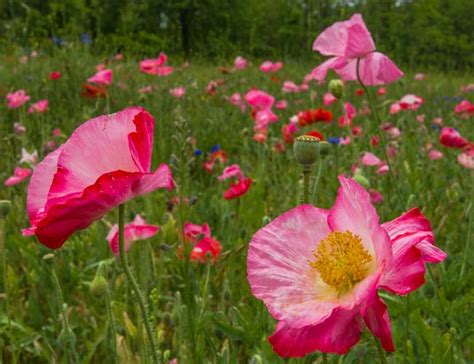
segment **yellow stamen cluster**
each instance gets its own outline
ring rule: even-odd
[[[352,288],[358,282],[364,279],[368,273],[368,263],[372,262],[372,257],[364,247],[360,237],[348,231],[343,232],[335,231],[326,236],[320,243],[314,253],[316,260],[308,263],[319,272],[322,280],[328,285],[343,293]]]

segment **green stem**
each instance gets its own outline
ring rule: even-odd
[[[348,136],[351,140],[351,146],[353,153],[353,158],[355,162],[359,158],[359,154],[358,148],[355,142],[355,138],[352,137],[352,131],[350,127],[350,120],[348,116],[347,111],[343,102],[341,99],[338,99],[338,102],[341,107],[342,112],[344,120],[344,123],[346,127],[348,134]]]
[[[357,60],[356,72],[358,81],[367,96],[367,98],[371,112],[376,123],[376,127],[377,131],[383,151],[386,162],[389,168],[389,172],[397,193],[399,200],[403,209],[405,206],[405,202],[398,184],[396,179],[393,173],[393,169],[387,154],[385,138],[380,128],[381,124],[381,121],[376,111],[372,97],[368,89],[362,81],[360,77],[360,57]]]
[[[312,199],[311,199],[313,204],[316,205],[316,196],[317,188],[319,183],[320,177],[322,170],[323,165],[323,161],[321,158],[319,161],[317,173],[315,180],[313,184],[312,193]]]
[[[118,362],[117,361],[117,349],[116,332],[116,327],[112,309],[111,301],[110,292],[108,288],[106,290],[106,308],[112,336],[113,353],[114,359],[114,363]]]
[[[373,336],[376,348],[377,348],[379,359],[381,364],[388,364],[385,351],[382,347],[380,343],[378,338],[375,336]]]
[[[322,359],[323,364],[327,364],[328,362],[327,355],[328,354],[324,353],[323,352]]]
[[[409,335],[410,319],[409,315],[410,311],[409,299],[409,295],[407,295],[406,298],[406,321],[405,334],[404,353],[404,363],[408,363],[408,343]]]
[[[303,166],[303,198],[302,203],[307,204],[311,203],[310,202],[310,178],[312,167],[310,166]]]
[[[128,264],[128,261],[124,246],[124,212],[125,208],[123,203],[119,207],[119,219],[118,223],[119,231],[119,252],[121,264],[127,279],[131,286],[139,305],[142,317],[142,320],[146,330],[154,364],[158,364],[159,362],[154,334],[152,329],[144,296]]]

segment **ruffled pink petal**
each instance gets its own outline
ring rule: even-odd
[[[424,283],[425,262],[435,263],[443,261],[447,257],[446,253],[434,245],[434,239],[430,223],[416,207],[396,219],[382,225],[389,235],[392,242],[393,256],[392,262],[385,273],[381,281],[381,287],[397,294],[406,294],[416,289]]]
[[[324,81],[328,71],[331,69],[335,69],[337,73],[337,69],[343,67],[347,64],[347,60],[345,58],[341,57],[332,57],[327,60],[312,70],[311,75],[312,78],[320,82]]]
[[[360,14],[355,14],[351,19],[352,24],[347,28],[347,32],[348,36],[345,51],[345,56],[350,58],[363,57],[371,52],[375,51],[375,45],[370,33],[367,28]]]
[[[138,214],[135,219],[132,223],[126,224],[124,228],[124,250],[128,251],[134,241],[143,240],[147,239],[155,235],[159,230],[159,226],[151,225],[146,224],[146,221],[142,219]],[[118,225],[114,225],[108,235],[107,238],[110,247],[112,251],[115,255],[119,254],[118,227]]]
[[[382,85],[394,82],[403,76],[403,72],[385,55],[379,52],[375,52],[369,54],[361,60],[360,69],[361,78],[363,83],[368,86],[373,86]]]
[[[273,335],[269,339],[275,352],[282,357],[302,357],[317,350],[322,352],[329,353],[344,354],[359,341],[363,327],[363,324],[359,318],[357,310],[350,311],[337,309],[327,319],[316,325],[307,326],[299,328],[295,328],[282,321],[279,322]]]
[[[395,351],[391,330],[390,320],[387,308],[381,297],[380,299],[377,294],[373,294],[365,303],[365,306],[362,311],[362,315],[367,326],[372,333],[377,337],[378,337],[382,345],[385,350],[391,352]]]
[[[380,164],[381,162],[381,161],[378,157],[373,154],[369,152],[365,152],[362,157],[361,161],[364,166],[376,166]]]
[[[369,193],[354,180],[340,176],[339,180],[341,184],[335,204],[328,217],[328,222],[331,229],[335,231],[349,231],[360,236],[365,247],[372,255],[375,255],[378,267],[391,259],[392,251],[390,240],[388,234],[379,224],[379,218],[376,210],[371,203]]]
[[[250,106],[255,108],[258,110],[262,110],[266,109],[271,108],[275,101],[274,97],[260,90],[252,90],[248,92],[247,92],[244,97],[247,102]]]
[[[281,215],[256,233],[250,242],[247,265],[248,279],[253,294],[265,303],[274,318],[290,322],[292,327],[301,327],[321,322],[329,316],[336,305],[334,302],[318,299],[322,294],[315,283],[318,275],[317,271],[310,266],[308,262],[313,260],[313,253],[318,243],[330,232],[327,222],[327,211],[308,205],[301,205]]]

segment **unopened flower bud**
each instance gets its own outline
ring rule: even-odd
[[[108,284],[104,276],[100,275],[96,275],[91,283],[90,288],[90,293],[96,297],[98,298],[104,295],[106,295],[105,294],[107,290]]]
[[[332,95],[338,99],[341,99],[344,93],[344,85],[342,81],[338,79],[334,79],[329,82],[329,90]]]
[[[262,220],[262,226],[266,226],[267,225],[271,222],[271,218],[267,216],[264,216]]]
[[[54,259],[55,255],[52,253],[48,253],[46,254],[41,258],[45,261],[52,261],[50,260]]]
[[[170,359],[171,353],[169,349],[166,349],[163,354],[163,358],[166,362],[167,361]]]
[[[355,174],[353,178],[354,180],[366,189],[370,188],[370,183],[368,179],[364,176],[361,174]]]
[[[7,200],[0,200],[0,219],[1,219],[5,218],[8,214],[10,210],[11,206],[11,201]]]

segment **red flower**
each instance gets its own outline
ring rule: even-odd
[[[241,196],[245,194],[249,189],[252,183],[252,179],[248,178],[240,178],[237,183],[231,183],[231,186],[224,193],[224,198],[228,200],[236,198]]]
[[[58,71],[54,71],[52,72],[48,75],[48,78],[51,80],[56,80],[62,77],[62,74]]]
[[[361,88],[357,88],[355,91],[355,95],[357,96],[361,96],[364,95],[364,90]]]
[[[333,115],[331,111],[321,108],[310,110],[305,110],[299,113],[298,114],[298,124],[301,126],[312,124],[320,121],[330,123],[333,119]]]
[[[315,130],[310,130],[312,131],[307,132],[306,135],[312,136],[317,138],[322,141],[325,140],[323,134]]]
[[[104,98],[105,97],[107,92],[107,88],[103,86],[97,86],[89,84],[88,85],[87,83],[82,85],[83,90],[81,93],[82,96],[89,98],[96,98],[100,97]]]
[[[222,250],[222,246],[219,241],[214,239],[211,237],[205,237],[198,241],[194,246],[190,254],[190,260],[195,262],[206,263],[207,261],[207,257],[209,254],[214,263],[218,258]]]
[[[211,154],[209,159],[203,163],[203,167],[207,172],[212,173],[213,173],[214,166],[216,162],[226,163],[227,159],[227,153],[221,150],[217,150],[219,151],[216,151]]]

